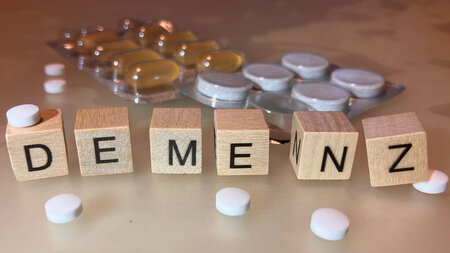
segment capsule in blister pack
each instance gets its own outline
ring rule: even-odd
[[[167,57],[172,57],[173,55],[176,51],[182,44],[186,42],[197,41],[198,37],[192,32],[190,31],[186,31],[188,32],[182,32],[170,33],[162,35],[161,34],[157,40],[156,39],[155,47],[158,52]]]
[[[179,62],[185,67],[190,68],[195,66],[200,56],[205,53],[211,51],[220,49],[219,44],[215,41],[210,40],[206,41],[197,41],[184,43],[178,48],[173,56],[173,58]]]
[[[245,57],[243,53],[237,50],[229,49],[224,50],[219,50],[207,52],[200,56],[197,60],[196,66],[196,70],[200,72],[206,71],[210,71],[214,70],[215,71],[234,72],[240,69],[243,63],[244,63]]]
[[[75,40],[74,44],[75,46],[74,48],[76,52],[83,55],[87,55],[98,43],[118,40],[119,36],[115,33],[110,31],[94,31],[96,32],[92,32],[84,34],[79,35]]]
[[[116,54],[110,57],[108,61],[112,70],[113,74],[113,80],[122,79],[124,78],[124,75],[128,68],[133,65],[140,62],[144,62],[148,61],[161,59],[161,56],[155,51],[151,49],[140,49],[136,50]]]
[[[108,58],[115,54],[128,51],[140,48],[137,44],[130,40],[117,40],[119,41],[114,41],[99,43],[92,49],[91,50],[89,54],[98,65],[103,65],[107,63]]]
[[[152,24],[136,26],[130,29],[125,32],[123,37],[126,39],[132,40],[134,41],[142,47],[153,47],[157,39],[161,36],[169,33],[170,32],[157,23],[150,23]]]

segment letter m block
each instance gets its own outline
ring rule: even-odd
[[[17,180],[22,181],[68,175],[68,165],[61,110],[57,109],[51,109],[49,110],[40,110],[41,120],[38,124],[28,127],[18,128],[7,125],[5,135],[12,167]]]
[[[371,186],[375,187],[414,183],[428,180],[428,168],[427,145],[426,133],[416,113],[412,112],[368,118],[362,120],[364,130]]]
[[[201,112],[200,108],[154,108],[149,131],[151,154],[151,168],[153,173],[170,174],[200,174],[202,171],[202,145]]]
[[[346,180],[350,178],[358,139],[358,133],[347,118],[344,113],[340,112],[299,111],[295,111],[293,115],[289,153],[290,160],[298,179],[325,180]]]

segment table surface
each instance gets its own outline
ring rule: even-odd
[[[2,32],[0,66],[0,112],[4,114],[8,108],[18,104],[32,103],[44,108],[61,108],[63,112],[70,170],[69,176],[24,182],[16,182],[10,165],[4,138],[0,138],[0,191],[1,209],[0,247],[2,252],[80,252],[136,252],[141,251],[172,252],[291,252],[295,250],[318,252],[448,252],[450,225],[450,192],[434,196],[418,192],[410,185],[370,188],[366,152],[362,132],[361,119],[372,116],[414,111],[418,113],[427,131],[430,168],[438,169],[450,174],[450,158],[447,154],[450,141],[450,30],[449,1],[414,0],[346,1],[224,1],[213,3],[209,1],[64,1],[46,1],[3,1],[0,5],[0,28]],[[68,85],[65,93],[57,95],[46,94],[42,86],[44,79],[43,67],[45,63],[64,60],[44,44],[55,39],[60,28],[102,25],[115,28],[119,18],[129,16],[145,19],[166,18],[173,21],[181,30],[192,29],[202,38],[216,39],[226,46],[241,49],[246,53],[250,62],[271,62],[279,60],[284,53],[299,50],[320,53],[338,65],[363,67],[380,73],[390,80],[404,84],[407,89],[403,94],[351,120],[360,134],[352,175],[349,181],[297,181],[288,159],[288,145],[270,145],[270,174],[266,176],[243,176],[221,177],[216,174],[213,150],[213,109],[187,98],[160,104],[136,105],[115,96],[89,76],[68,64],[66,69]],[[130,114],[135,172],[131,174],[91,177],[80,177],[73,131],[76,110],[80,108],[128,106]],[[199,175],[155,175],[150,172],[148,129],[154,107],[198,107],[202,109],[204,146],[203,173]],[[346,239],[335,242],[324,241],[310,232],[309,223],[312,212],[319,207],[332,207],[344,211],[352,222]],[[45,217],[44,202],[59,193],[75,193],[83,199],[84,211],[74,222],[61,225],[51,224]],[[215,210],[215,194],[219,189],[230,186],[243,188],[251,194],[252,202],[249,212],[241,217],[226,217]],[[0,132],[5,132],[6,116],[0,118]]]

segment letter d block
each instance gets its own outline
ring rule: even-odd
[[[426,133],[416,113],[412,112],[362,119],[366,143],[370,181],[372,187],[385,186],[414,183],[428,180],[428,169],[427,146]]]
[[[218,175],[267,175],[269,163],[269,129],[265,121],[264,116],[261,110],[253,109],[237,109],[235,110],[215,110],[215,127],[216,161],[217,171]]]
[[[124,107],[118,108],[101,108],[81,109],[77,111],[76,120],[74,131],[78,153],[81,175],[88,176],[129,173],[133,172],[133,167],[131,142],[128,113],[128,108]]]
[[[19,128],[13,127],[8,124],[5,135],[12,167],[17,180],[22,181],[67,175],[68,173],[68,165],[61,110],[58,109],[40,110],[41,120],[38,124],[29,127]]]
[[[312,111],[295,111],[293,116],[289,154],[290,160],[298,179],[327,180],[347,180],[350,178],[358,139],[358,133],[343,112]]]
[[[149,131],[151,151],[151,167],[153,173],[174,174],[198,174],[202,172],[202,140],[201,117],[201,110],[197,108],[155,108],[153,112]]]

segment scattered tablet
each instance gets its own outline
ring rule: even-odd
[[[48,80],[44,82],[44,89],[46,93],[52,94],[56,94],[64,92],[66,83],[67,82],[63,79],[51,79],[53,80]]]
[[[348,218],[345,214],[338,210],[331,208],[321,208],[314,211],[311,218],[310,229],[311,227],[312,232],[322,239],[334,241],[343,239],[347,233],[350,223]]]
[[[19,105],[11,108],[7,111],[6,116],[7,116],[8,124],[14,127],[26,127],[34,125],[40,121],[41,120],[39,108],[38,106],[30,104],[22,104],[24,105]]]
[[[45,209],[48,220],[54,223],[67,223],[72,221],[80,215],[82,211],[82,206],[81,199],[77,196],[73,194],[60,194],[49,199],[45,204]]]
[[[51,76],[59,76],[64,74],[65,67],[64,64],[60,63],[48,63],[50,64],[46,64],[44,68],[46,75]]]
[[[448,182],[448,175],[438,170],[429,169],[428,172],[429,177],[428,181],[424,182],[414,183],[413,186],[415,189],[421,192],[429,194],[437,194],[445,192]]]
[[[250,195],[245,191],[239,188],[223,188],[217,192],[216,197],[216,206],[217,210],[223,214],[230,216],[237,216],[245,214],[249,208],[250,204]]]

